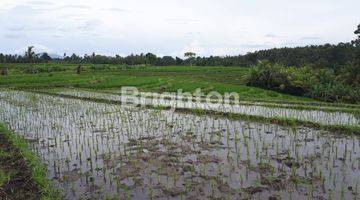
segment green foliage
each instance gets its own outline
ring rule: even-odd
[[[186,52],[185,54],[184,52],[184,57],[188,58],[188,60],[191,66],[192,66],[195,56],[196,58],[196,53],[190,52]]]
[[[29,46],[26,52],[25,53],[26,58],[27,58],[30,63],[34,61],[33,60],[35,53],[33,50],[34,48],[34,46]]]
[[[194,58],[196,55],[196,53],[190,52],[186,52],[185,54],[184,52],[184,56],[190,58]]]
[[[267,61],[260,61],[256,66],[251,68],[250,71],[248,81],[248,85],[255,86],[267,89],[270,89],[286,93],[300,96],[304,94],[305,84],[302,78],[298,72],[298,69],[292,67],[286,68],[281,65],[277,64],[273,64]],[[303,71],[307,73],[307,68]],[[303,73],[307,76],[309,74]]]
[[[355,34],[356,34],[358,38],[352,41],[352,44],[355,46],[360,46],[360,23],[354,33]]]
[[[360,23],[357,28],[358,29],[354,31],[356,32],[353,33],[358,34],[360,35]],[[360,36],[359,35],[359,37],[360,37]]]
[[[323,45],[316,45],[292,48],[277,48],[259,51],[237,56],[220,56],[200,57],[190,51],[184,56],[188,59],[183,59],[178,57],[166,56],[161,57],[151,53],[143,54],[132,54],[124,57],[117,55],[113,56],[97,55],[96,54],[80,56],[75,54],[61,58],[49,58],[48,54],[34,54],[31,48],[29,49],[28,56],[16,55],[5,55],[0,53],[0,63],[6,62],[9,63],[45,63],[49,62],[73,64],[106,64],[129,65],[133,66],[140,65],[162,66],[173,65],[185,66],[189,65],[204,66],[247,66],[255,64],[260,60],[268,60],[273,63],[280,63],[287,66],[294,66],[299,67],[313,64],[318,67],[324,67],[334,69],[335,71],[339,70],[349,62],[353,62],[359,56],[360,46],[359,44],[360,38],[347,43],[340,43],[336,45],[327,44]]]
[[[94,54],[81,56],[74,54],[67,57],[65,53],[63,58],[51,58],[47,53],[37,54],[33,52],[33,46],[30,46],[24,56],[18,55],[7,55],[0,53],[0,63],[45,63],[50,62],[77,64],[106,64],[129,65],[135,66],[140,65],[155,65],[159,66],[176,65],[187,66],[185,65],[208,66],[247,66],[256,64],[260,60],[268,60],[273,63],[279,63],[288,66],[305,67],[303,66],[312,65],[322,68],[323,67],[332,69],[336,72],[340,70],[350,62],[359,62],[360,56],[360,24],[355,31],[357,38],[352,41],[335,45],[329,44],[290,48],[277,48],[258,51],[237,56],[222,56],[196,57],[196,54],[192,52],[187,52],[183,55],[188,59],[183,60],[182,58],[167,56],[159,57],[152,53],[142,54],[133,54],[123,57],[119,55],[111,56],[100,55]]]
[[[355,103],[360,102],[359,87],[359,71],[360,69],[358,65],[350,62],[341,72],[337,73],[330,69],[320,69],[309,66],[297,68],[295,67],[285,67],[284,65],[274,64],[267,61],[261,61],[256,66],[252,67],[248,76],[248,85],[274,90],[279,92],[301,96],[306,96],[317,99],[330,102],[339,101]]]
[[[344,81],[349,85],[350,85],[354,87],[360,87],[360,57],[355,61],[350,63],[342,69],[341,73],[339,77],[340,79]]]

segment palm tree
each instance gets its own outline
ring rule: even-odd
[[[353,33],[357,34],[360,34],[360,24],[359,24],[357,30]],[[359,37],[360,37],[360,36],[359,35]]]
[[[30,71],[33,73],[36,71],[34,70],[32,64],[35,53],[33,50],[34,46],[29,46],[26,52],[25,51],[25,55],[28,60],[30,64]]]
[[[355,30],[354,34],[355,34],[359,37],[354,40],[350,42],[352,43],[352,44],[356,46],[360,46],[360,23],[357,28],[357,30]]]
[[[25,56],[26,56],[30,63],[32,63],[33,59],[33,58],[35,54],[33,50],[34,46],[29,46],[26,52],[25,51]]]

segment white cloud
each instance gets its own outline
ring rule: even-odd
[[[185,52],[196,52],[197,55],[200,56],[205,54],[206,53],[206,49],[202,46],[198,40],[193,40],[195,41],[192,41],[190,45],[186,46],[178,55],[184,55]]]
[[[0,52],[12,52],[26,44],[43,44],[55,52],[61,54],[66,51],[84,54],[92,51],[103,52],[110,54],[125,54],[145,52],[153,52],[158,54],[183,56],[184,51],[190,50],[204,56],[212,54],[227,55],[235,55],[264,48],[279,47],[287,45],[304,45],[314,43],[350,41],[354,37],[353,30],[360,21],[357,8],[360,8],[360,0],[319,0],[315,1],[309,0],[298,1],[276,0],[272,1],[258,0],[225,0],[221,1],[209,0],[152,0],[104,0],[100,1],[92,0],[79,0],[75,2],[71,0],[0,0],[1,41]]]
[[[49,48],[46,46],[41,44],[35,43],[37,44],[30,44],[27,46],[23,46],[15,50],[14,51],[15,54],[23,55],[27,50],[29,46],[34,46],[34,52],[39,53],[45,52],[50,53],[54,53],[54,51],[50,48]]]
[[[15,34],[17,33],[13,34],[9,33],[10,34],[6,34],[3,36],[7,39],[17,39],[23,37],[23,35],[19,34]]]
[[[53,49],[50,48],[44,45],[40,44],[34,44],[34,51],[39,52],[41,52],[54,53]]]

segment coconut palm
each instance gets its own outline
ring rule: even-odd
[[[35,53],[33,50],[34,46],[29,46],[26,52],[25,51],[25,55],[27,59],[30,64],[30,69],[31,73],[33,73],[36,71],[34,70],[32,65]]]
[[[25,51],[25,55],[29,62],[32,63],[33,61],[33,60],[35,53],[33,50],[34,46],[29,46],[26,52]]]
[[[360,24],[359,24],[357,30],[353,33],[357,34],[360,34]],[[359,36],[360,38],[360,35]]]

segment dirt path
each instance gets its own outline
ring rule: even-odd
[[[0,131],[0,169],[3,173],[2,181],[0,181],[0,200],[31,200],[40,199],[40,194],[39,190],[37,186],[31,179],[31,173],[29,169],[26,164],[26,162],[18,149],[14,148],[9,142],[5,136]],[[0,177],[1,180],[1,174]]]

